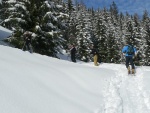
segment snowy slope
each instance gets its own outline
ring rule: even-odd
[[[0,45],[0,49],[1,53],[0,58],[0,107],[0,113],[150,113],[150,79],[149,75],[150,69],[149,67],[137,67],[136,72],[136,76],[127,76],[126,70],[124,64],[102,64],[98,67],[93,66],[93,63],[81,63],[83,62],[74,63],[67,61],[40,55],[35,53],[31,54],[29,52],[25,52],[18,49],[13,48]]]
[[[1,26],[0,27],[0,40],[2,40],[9,37],[12,33],[13,32]]]

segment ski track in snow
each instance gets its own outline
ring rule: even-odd
[[[99,68],[108,68],[116,71],[116,77],[112,77],[109,81],[108,79],[108,85],[104,90],[104,104],[103,109],[104,110],[100,109],[93,113],[150,113],[150,98],[148,94],[143,88],[143,68],[141,67],[137,67],[135,76],[127,74],[127,70],[125,67],[125,65],[116,65],[114,68],[114,64],[112,65],[109,64],[109,66],[104,64],[105,65],[101,65]],[[127,98],[122,98],[125,97]],[[142,110],[144,109],[145,111]]]
[[[130,79],[130,77],[126,77],[125,81],[127,81],[126,84],[127,87],[126,88],[127,91],[130,96],[129,98],[131,99],[131,104],[132,102],[133,106],[132,112],[125,112],[128,113],[150,113],[150,99],[148,93],[149,92],[145,92],[147,91],[142,88],[144,87],[143,80],[143,67],[138,67],[136,70],[136,76]],[[144,108],[144,112],[143,110]]]
[[[119,91],[121,83],[122,83],[122,77],[124,76],[123,74],[125,73],[121,73],[121,69],[119,68],[118,70],[118,67],[113,67],[113,69],[111,65],[110,64],[109,68],[116,71],[116,75],[118,75],[109,79],[111,80],[108,80],[108,85],[104,90],[104,102],[103,111],[99,111],[98,113],[123,113],[123,101]],[[103,68],[105,68],[105,66],[100,66]],[[107,67],[108,69],[108,66]]]

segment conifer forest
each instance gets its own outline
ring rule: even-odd
[[[23,34],[27,31],[32,32],[32,45],[34,52],[44,55],[47,55],[53,57],[57,57],[57,54],[62,52],[62,50],[66,50],[67,53],[70,49],[70,45],[75,44],[77,51],[76,57],[80,60],[86,62],[92,61],[91,50],[91,45],[98,49],[99,55],[102,62],[107,63],[124,63],[125,59],[122,53],[122,47],[131,42],[136,48],[138,52],[137,56],[135,58],[135,65],[141,65],[150,66],[150,20],[149,15],[147,10],[143,11],[143,15],[139,17],[138,12],[131,16],[127,11],[125,14],[119,11],[115,2],[112,2],[109,8],[103,7],[98,7],[100,9],[88,8],[81,2],[70,0],[62,1],[64,0],[13,0],[15,1],[7,0],[3,0],[0,6],[0,25],[13,31],[13,34],[6,40],[15,47],[21,49],[24,43]]]

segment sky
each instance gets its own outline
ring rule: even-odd
[[[70,55],[62,51],[64,55],[57,54],[61,58],[58,59],[35,53],[30,53],[27,51],[23,51],[19,49],[6,46],[0,44],[0,49],[1,53],[0,58],[0,113],[150,113],[150,77],[149,75],[150,71],[150,67],[142,66],[136,66],[136,72],[135,76],[128,75],[124,64],[102,63],[98,66],[94,66],[93,62],[85,63],[77,60],[77,63],[70,62]]]
[[[129,14],[133,14],[136,13],[140,15],[140,16],[142,15],[144,10],[147,10],[150,14],[150,1],[148,0],[83,0],[83,1],[88,7],[92,7],[92,5],[95,9],[99,7],[102,8],[105,6],[108,8],[109,8],[113,1],[115,2],[120,12],[126,13],[127,11]]]
[[[119,10],[119,12],[123,12],[125,14],[127,11],[129,14],[133,14],[132,15],[136,13],[141,17],[143,14],[144,10],[147,10],[150,14],[150,4],[149,0],[77,0],[79,1],[83,1],[87,7],[94,7],[96,10],[99,6],[101,8],[105,7],[109,8],[113,1],[115,2]],[[9,0],[12,1],[14,0]],[[0,1],[1,3],[1,0]]]

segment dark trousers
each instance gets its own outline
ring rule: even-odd
[[[76,62],[76,58],[75,55],[71,55],[71,58],[72,62]]]
[[[126,68],[128,68],[130,63],[131,67],[132,65],[132,69],[136,69],[135,68],[132,56],[126,56]]]
[[[32,48],[30,43],[25,43],[23,47],[23,51],[28,50],[31,54],[32,52]]]

